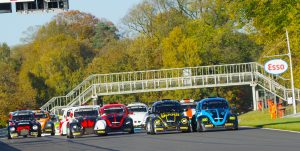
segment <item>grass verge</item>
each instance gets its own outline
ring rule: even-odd
[[[269,115],[268,111],[252,111],[245,114],[239,116],[239,125],[242,126],[248,126],[262,128],[269,128],[286,130],[299,131],[300,131],[300,117],[287,118],[283,118],[271,119],[270,114]]]

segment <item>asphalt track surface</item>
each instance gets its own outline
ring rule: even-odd
[[[87,135],[80,138],[70,139],[60,136],[46,136],[39,138],[18,138],[10,140],[3,138],[0,139],[0,151],[16,151],[20,150],[29,151],[105,151],[191,151],[195,150],[200,151],[300,151],[300,133],[295,133],[278,131],[250,128],[241,128],[237,131],[217,131],[201,133],[196,132],[192,133],[173,133],[154,135],[148,135],[145,133],[141,132],[133,134],[113,134],[108,136],[100,137],[93,135]]]

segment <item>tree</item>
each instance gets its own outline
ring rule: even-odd
[[[11,50],[10,50],[9,46],[5,43],[1,44],[0,42],[0,61],[7,62],[10,57]]]
[[[99,49],[105,46],[105,45],[113,40],[118,39],[118,36],[116,32],[118,31],[117,29],[112,22],[106,21],[100,21],[96,26],[95,30],[95,34],[93,38],[92,37],[93,43],[93,47]]]

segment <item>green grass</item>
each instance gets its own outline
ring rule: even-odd
[[[271,119],[270,115],[267,110],[263,111],[252,111],[245,114],[239,116],[239,125],[242,126],[247,126],[263,128],[269,128],[287,130],[300,131],[300,117],[294,118],[283,118]]]

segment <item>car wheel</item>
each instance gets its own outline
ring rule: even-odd
[[[7,136],[8,136],[8,139],[12,139],[10,131]]]
[[[145,128],[148,135],[149,133],[150,135],[150,122],[148,121],[147,120]]]
[[[133,134],[134,132],[134,128],[132,120],[131,123],[132,121],[131,127],[129,133],[129,134]]]
[[[233,130],[238,130],[238,123],[237,120],[234,124]]]
[[[149,120],[146,125],[147,133],[148,134],[154,135],[152,134],[154,134],[152,122]]]
[[[73,134],[72,133],[72,129],[68,128],[69,132],[69,138],[72,138],[70,139],[74,138]]]
[[[197,132],[205,132],[206,130],[204,125],[201,121],[201,119],[197,121]]]
[[[66,136],[68,139],[70,134],[69,133],[69,128],[67,128],[66,131]]]
[[[52,125],[52,129],[51,136],[54,136],[55,134],[55,129],[54,125]]]
[[[194,115],[192,118],[191,124],[191,128],[192,132],[197,132],[197,128],[196,119]]]
[[[42,131],[41,133],[41,129],[40,131],[39,129],[37,137],[41,137]]]

